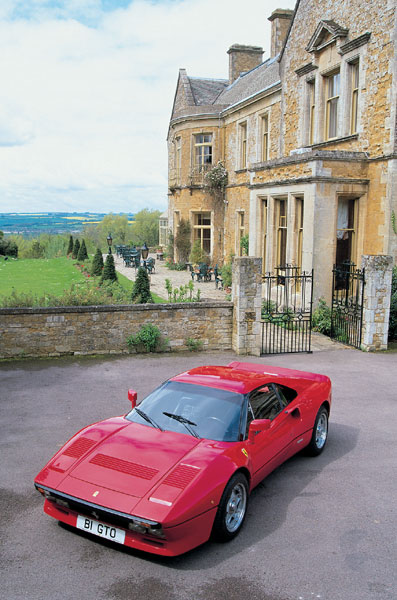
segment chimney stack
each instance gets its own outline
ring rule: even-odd
[[[271,36],[271,52],[270,57],[273,58],[277,56],[281,51],[287,35],[294,11],[289,9],[276,9],[268,19],[272,23]]]
[[[263,48],[256,46],[252,46],[236,44],[233,44],[227,52],[229,55],[229,84],[233,83],[240,75],[241,73],[249,71],[257,66],[262,62],[263,52]]]

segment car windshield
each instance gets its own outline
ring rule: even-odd
[[[168,381],[155,390],[140,403],[138,407],[139,413],[134,409],[125,417],[130,421],[150,426],[156,426],[164,430],[188,434],[216,441],[223,441],[230,442],[239,440],[241,414],[244,400],[244,396],[238,393],[216,388],[172,381]]]

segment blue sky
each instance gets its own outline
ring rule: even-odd
[[[189,75],[228,78],[228,48],[234,43],[262,45],[265,50],[265,58],[269,56],[270,24],[266,18],[277,8],[294,8],[291,0],[248,0],[244,3],[246,19],[241,19],[241,4],[240,0],[90,0],[0,0],[0,212],[72,211],[135,212],[145,207],[164,210],[167,204],[167,159],[166,136],[179,68],[186,68]]]

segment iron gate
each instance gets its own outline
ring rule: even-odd
[[[365,270],[360,270],[352,263],[345,263],[338,266],[334,266],[333,273],[333,279],[331,315],[331,337],[339,341],[360,349],[362,332],[363,308],[363,304],[365,280]]]
[[[313,287],[313,270],[311,273],[301,272],[299,267],[288,265],[284,267],[277,267],[274,273],[268,273],[263,277],[264,291],[264,297],[262,307],[262,354],[275,354],[286,353],[311,352],[312,307]]]

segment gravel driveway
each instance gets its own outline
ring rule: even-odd
[[[33,478],[48,459],[75,431],[87,424],[128,410],[127,388],[134,387],[140,399],[160,382],[178,372],[199,364],[225,364],[236,358],[232,353],[212,354],[177,354],[4,362],[0,364],[1,540],[0,563],[1,597],[10,600],[68,600],[79,598],[86,600],[290,600],[393,600],[396,596],[396,445],[397,433],[396,354],[367,354],[349,349],[332,349],[310,354],[251,358],[250,361],[316,371],[330,376],[333,383],[333,403],[329,441],[323,454],[318,458],[294,457],[268,477],[252,494],[247,520],[240,535],[229,544],[208,543],[184,556],[166,560],[123,548],[62,527],[42,513],[42,498],[33,490]]]

